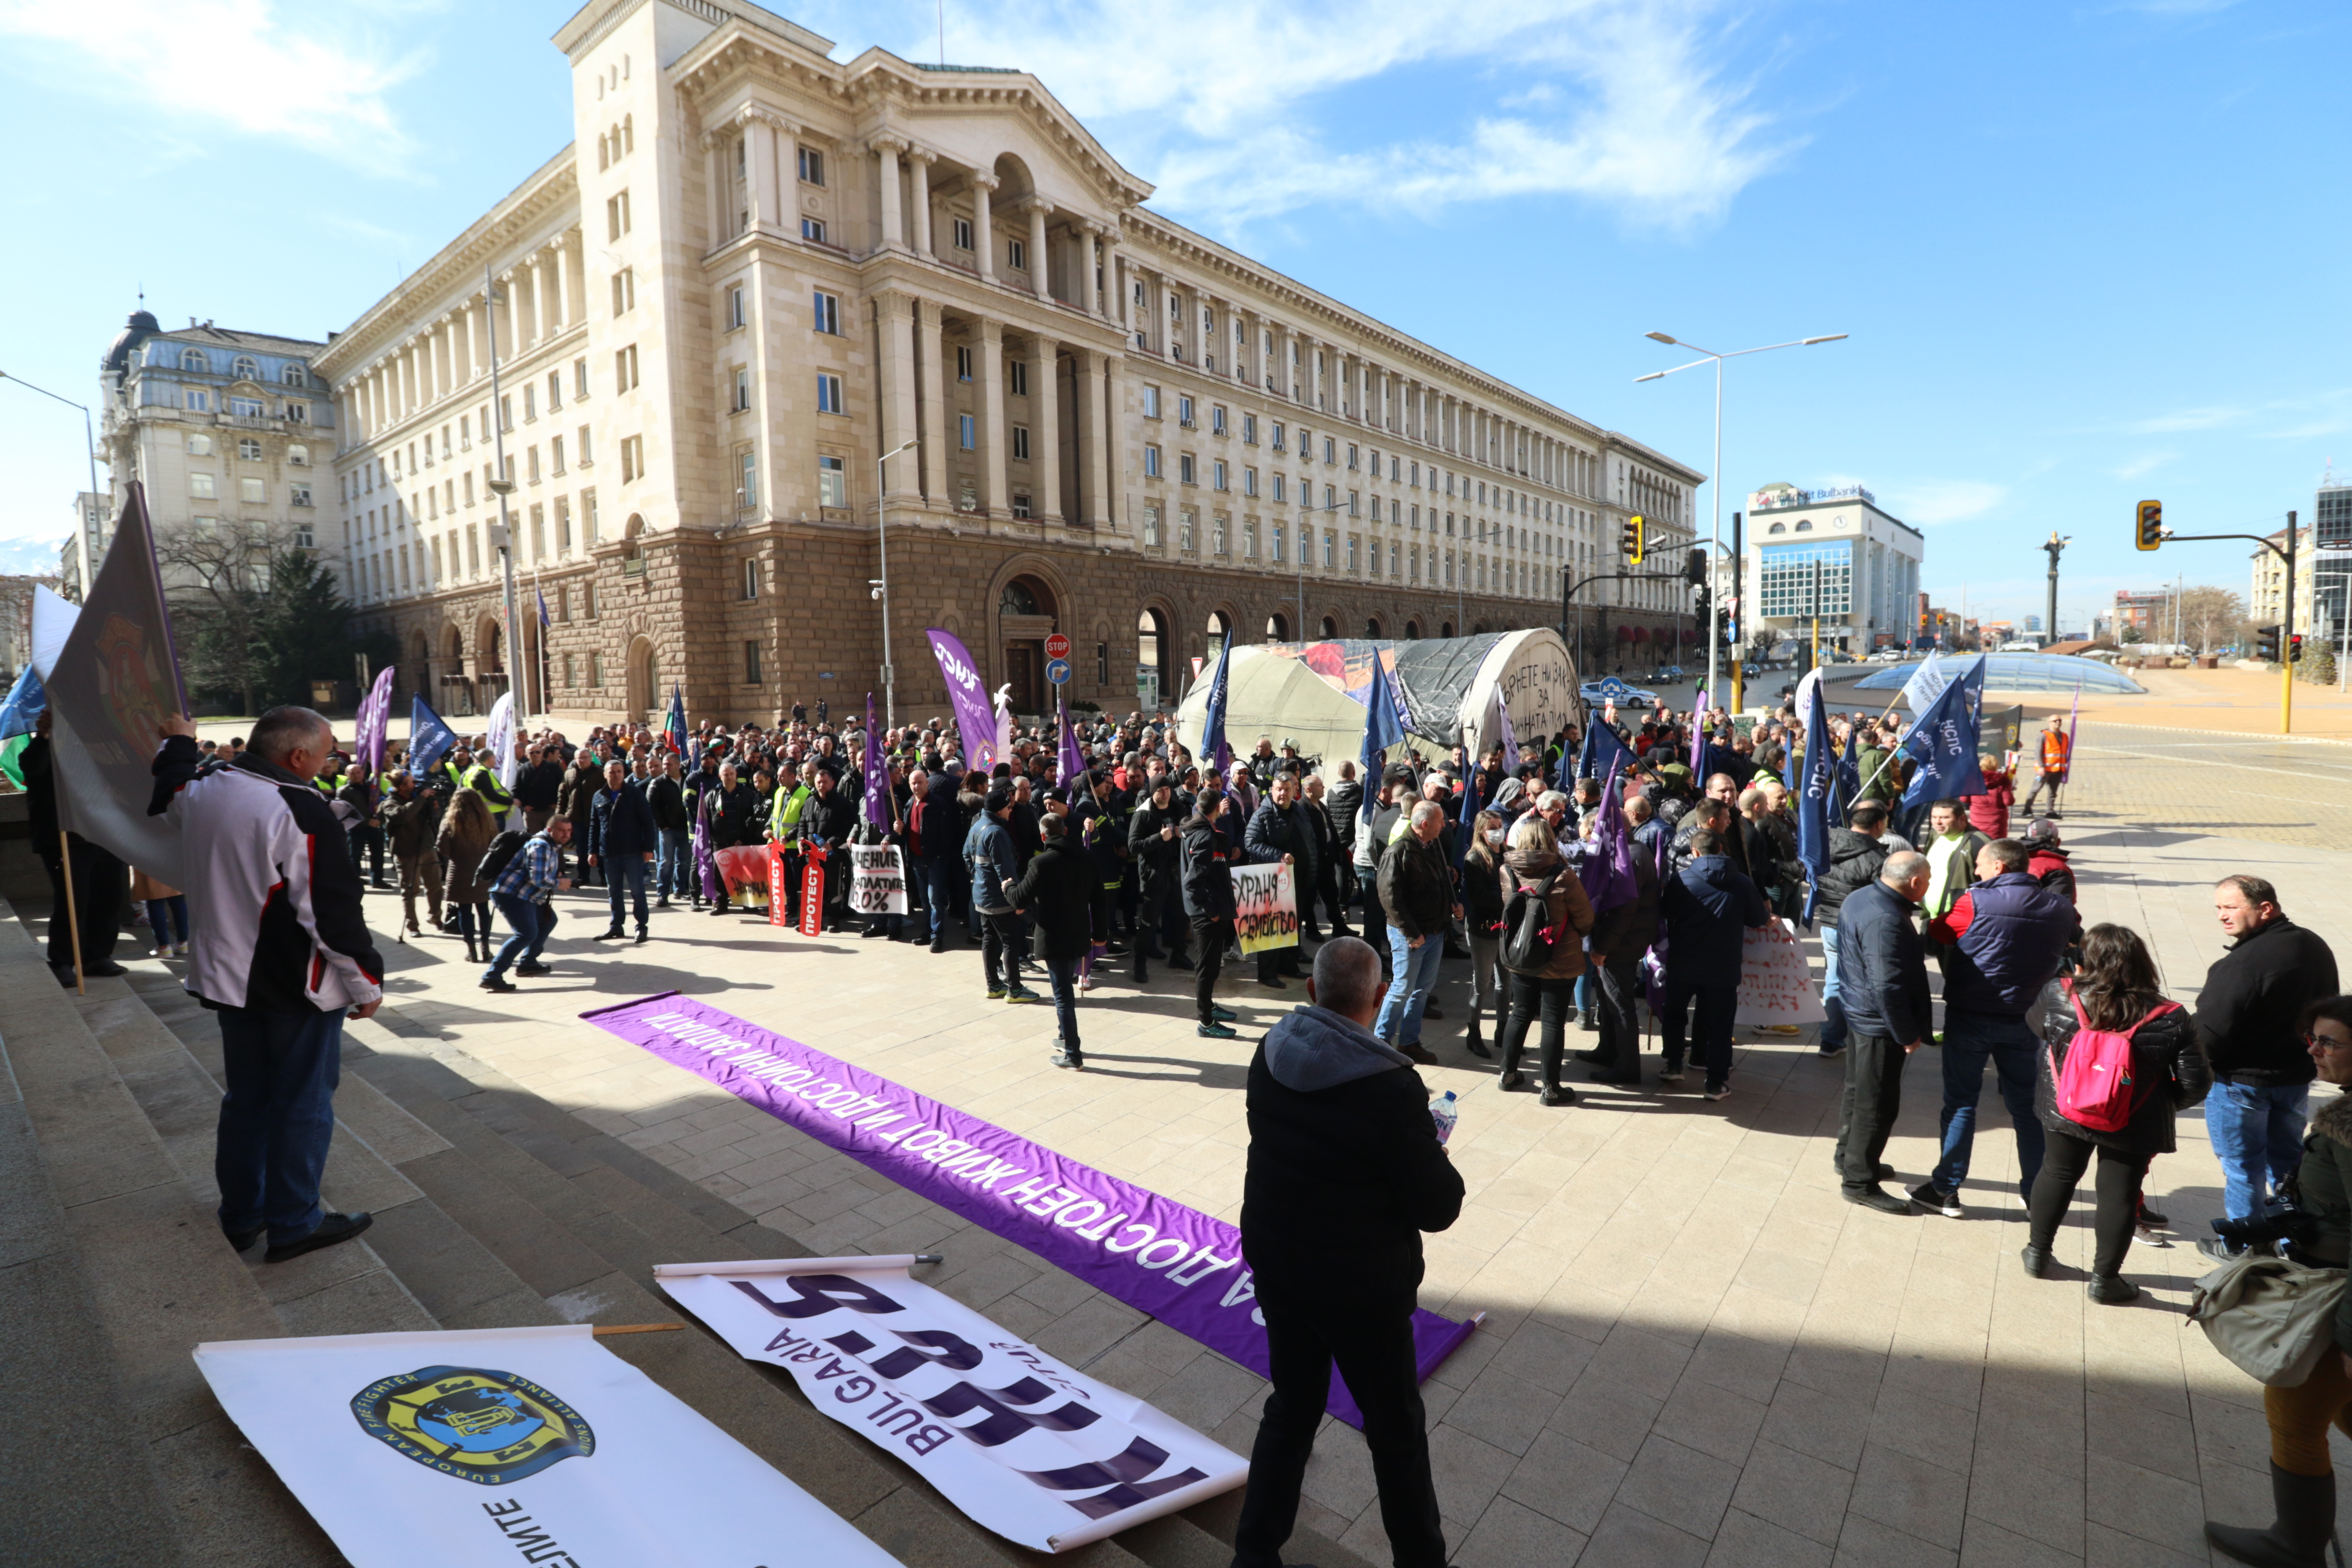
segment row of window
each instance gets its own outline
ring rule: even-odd
[[[210,472],[191,471],[187,477],[189,497],[193,500],[210,500],[221,499],[218,477]],[[268,499],[268,482],[260,478],[241,478],[236,480],[237,499],[244,504],[265,505]],[[313,507],[312,486],[306,481],[289,486],[289,505],[296,507]]]
[[[1526,594],[1538,591],[1538,570],[1531,563],[1495,561],[1486,557],[1457,556],[1456,552],[1391,542],[1384,555],[1381,542],[1349,534],[1344,541],[1345,572],[1373,575],[1385,574],[1401,581],[1421,582],[1425,569],[1429,582],[1453,587],[1459,573],[1464,588],[1508,594]],[[1232,558],[1235,530],[1230,518],[1216,513],[1208,524],[1208,555]],[[1199,552],[1199,513],[1186,508],[1178,513],[1174,546],[1181,555]],[[1265,560],[1271,564],[1286,564],[1288,542],[1285,526],[1277,521],[1267,526]],[[1260,527],[1255,520],[1243,520],[1238,528],[1241,560],[1259,560]],[[1149,548],[1164,547],[1160,509],[1145,507],[1142,519],[1142,543]],[[1326,570],[1341,571],[1341,539],[1335,531],[1326,531],[1320,536],[1321,564]],[[1302,548],[1312,553],[1316,542],[1313,531],[1301,534]]]
[[[172,345],[159,341],[148,351],[147,363],[156,365],[170,365],[175,356],[177,367],[182,371],[210,374],[218,374],[213,355],[202,347],[181,345],[173,357]],[[261,363],[255,356],[240,354],[230,360],[227,374],[232,379],[257,381],[262,380]],[[298,362],[288,362],[279,368],[278,380],[285,386],[308,387],[311,381],[305,366]]]
[[[192,431],[185,436],[185,454],[194,457],[211,457],[215,455],[215,442],[212,434]],[[236,443],[236,455],[241,460],[258,461],[266,458],[262,442],[253,437],[240,437]],[[306,443],[289,443],[285,450],[285,461],[290,466],[306,467],[310,465],[310,449]]]

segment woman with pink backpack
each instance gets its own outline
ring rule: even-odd
[[[2050,1248],[2080,1181],[2097,1154],[2094,1258],[2087,1290],[2092,1300],[2114,1305],[2135,1300],[2139,1290],[2119,1275],[2137,1217],[2141,1174],[2153,1156],[2175,1150],[2174,1114],[2202,1100],[2212,1081],[2187,1011],[2164,997],[2154,962],[2137,933],[2122,926],[2100,923],[2084,933],[2081,968],[2046,985],[2032,1018],[2043,1045],[2037,1092],[2037,1110],[2046,1136],[2046,1154],[2029,1200],[2030,1235],[2021,1256],[2029,1275],[2042,1276],[2050,1262]]]

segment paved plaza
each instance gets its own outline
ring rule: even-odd
[[[2202,1519],[2267,1520],[2266,1441],[2257,1387],[2216,1357],[2179,1314],[2202,1261],[2190,1244],[2219,1207],[2218,1176],[2196,1111],[2150,1177],[2149,1200],[2174,1218],[2175,1246],[2134,1247],[2126,1271],[2148,1293],[2123,1309],[2086,1301],[2087,1196],[2059,1241],[2053,1279],[2026,1279],[2013,1143],[1991,1093],[1962,1219],[1889,1217],[1843,1204],[1829,1164],[1841,1071],[1805,1041],[1743,1040],[1730,1101],[1712,1108],[1689,1092],[1593,1088],[1562,1110],[1502,1093],[1460,1042],[1466,1001],[1455,974],[1427,1038],[1443,1064],[1423,1076],[1464,1100],[1453,1152],[1469,1184],[1460,1222],[1431,1239],[1423,1305],[1483,1325],[1426,1385],[1447,1532],[1465,1564],[2166,1564],[2205,1562]],[[1238,1040],[1195,1037],[1188,976],[1104,984],[1080,1009],[1089,1068],[1081,1077],[1050,1068],[1051,1009],[984,1003],[978,952],[777,931],[753,920],[665,914],[642,949],[593,944],[602,899],[572,894],[550,956],[558,972],[510,996],[485,996],[454,937],[393,947],[388,1005],[353,1037],[475,1057],[822,1253],[941,1251],[940,1286],[1021,1334],[1247,1452],[1262,1380],[703,1082],[577,1019],[582,1010],[668,988],[687,993],[1226,1219],[1238,1215],[1246,1140],[1242,1087],[1256,1037],[1303,992],[1275,995],[1229,971],[1223,995],[1244,1015]],[[2100,733],[2084,751],[2080,811],[2067,820],[2087,919],[2128,922],[2150,939],[2174,996],[2189,1001],[2222,942],[2208,902],[2216,876],[2250,868],[2276,879],[2289,911],[2352,952],[2340,896],[2352,868],[2304,808],[2292,847],[2222,835],[2231,789],[2173,784],[2178,737]],[[1310,1474],[1306,1522],[1374,1563],[1386,1561],[1366,1450],[1352,1431],[1329,1426]],[[1939,1078],[1931,1051],[1912,1064],[1892,1159],[1907,1184],[1932,1164]],[[2339,784],[2315,783],[2288,800],[2352,799]],[[2192,789],[2213,815],[2183,826]]]

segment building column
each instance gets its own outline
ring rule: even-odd
[[[1108,412],[1106,356],[1099,351],[1084,351],[1077,363],[1079,393],[1083,399],[1083,410],[1079,424],[1079,438],[1082,444],[1082,517],[1098,534],[1109,531],[1113,517],[1109,493],[1109,450],[1112,424]]]
[[[777,219],[772,186],[773,144],[766,112],[748,104],[735,117],[744,141],[747,228],[755,233]]]
[[[1033,293],[1041,301],[1051,302],[1049,258],[1046,249],[1046,219],[1054,210],[1051,204],[1033,195],[1026,202],[1029,237],[1027,254]]]
[[[880,244],[883,248],[901,249],[904,246],[898,157],[908,145],[903,139],[891,135],[880,135],[870,139],[868,145],[877,163],[881,231]]]
[[[1096,225],[1087,224],[1079,229],[1078,236],[1083,271],[1078,298],[1089,313],[1098,319],[1108,319],[1105,301],[1106,287],[1109,269],[1107,247],[1103,261],[1098,265],[1096,258],[1096,245],[1101,232]]]
[[[714,127],[700,137],[708,195],[709,248],[716,249],[730,236],[726,216],[726,184],[722,143],[724,139],[719,131]]]
[[[990,516],[1006,516],[1010,498],[1006,469],[1009,433],[1003,412],[1003,353],[1002,322],[983,316],[979,322],[979,358],[977,374],[981,388],[982,510]]]
[[[916,323],[920,398],[920,469],[925,495],[933,509],[950,510],[943,373],[941,360],[943,344],[941,310],[937,300],[924,299],[916,303]]]
[[[540,250],[533,257],[534,343],[542,342],[560,328],[560,283],[557,271],[559,257],[550,246]]]
[[[1061,502],[1058,436],[1057,342],[1041,333],[1033,338],[1030,384],[1032,420],[1032,466],[1040,481],[1035,488],[1034,511],[1039,520],[1065,522]],[[1033,235],[1043,229],[1043,215],[1033,208]]]
[[[918,424],[913,333],[913,301],[904,294],[883,289],[873,297],[879,329],[882,433],[877,455],[897,449],[916,436]],[[896,506],[910,504],[918,499],[919,466],[915,454],[906,454],[885,464],[885,504]]]
[[[1130,291],[1124,275],[1127,264],[1118,250],[1120,236],[1116,227],[1105,231],[1103,237],[1103,264],[1106,295],[1106,319],[1120,326],[1131,338]]]
[[[933,232],[929,177],[933,159],[931,153],[920,149],[909,149],[908,164],[912,179],[912,197],[913,245],[917,253],[927,258],[936,258]]]
[[[970,178],[974,198],[974,251],[979,275],[983,282],[996,281],[993,259],[992,196],[1000,183],[993,175],[976,172]],[[1003,493],[1000,489],[996,504],[1003,504]]]

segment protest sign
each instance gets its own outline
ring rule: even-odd
[[[1827,1019],[1814,987],[1808,965],[1790,921],[1777,918],[1761,929],[1749,929],[1745,933],[1735,1027],[1752,1027],[1816,1024]]]
[[[795,923],[792,907],[789,865],[786,846],[779,842],[767,846],[768,865],[769,920],[771,925],[789,929]]]
[[[1150,1405],[1062,1363],[961,1302],[908,1277],[909,1255],[656,1266],[656,1283],[747,1359],[784,1368],[814,1406],[908,1464],[971,1519],[1011,1541],[1043,1552],[1066,1552],[1242,1485],[1248,1465],[1237,1455]]]
[[[1240,950],[1246,956],[1265,950],[1297,946],[1299,925],[1292,866],[1267,864],[1233,867],[1231,871],[1235,905],[1235,922]]]
[[[806,849],[803,880],[800,928],[802,934],[812,937],[821,936],[823,932],[824,886],[824,861],[828,852],[821,846],[812,845]]]
[[[672,992],[581,1015],[596,1026],[702,1078],[894,1181],[1264,1376],[1269,1373],[1267,1342],[1236,1226],[1076,1162],[1020,1136],[772,1031]],[[1418,1377],[1425,1379],[1474,1327],[1421,1310],[1412,1316]],[[1329,1400],[1330,1412],[1359,1426],[1362,1420],[1335,1372]]]
[[[589,1324],[205,1342],[194,1355],[222,1407],[355,1568],[592,1568],[611,1563],[665,1568],[803,1562],[852,1568],[890,1568],[898,1561],[676,1395],[595,1342]]]
[[[908,912],[908,885],[898,846],[853,846],[850,849],[853,875],[850,895],[850,911],[861,915],[894,914],[903,915]]]

